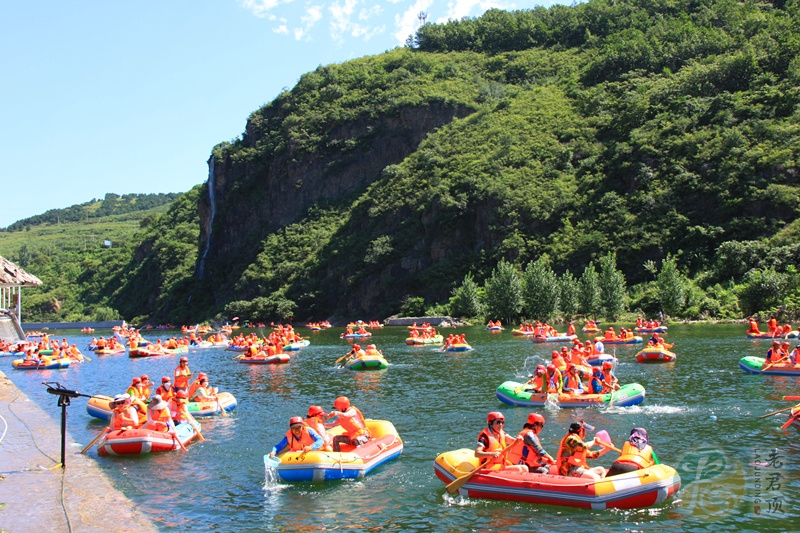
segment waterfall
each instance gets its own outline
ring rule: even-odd
[[[203,251],[198,269],[198,278],[203,279],[205,260],[210,247],[216,208],[215,199],[215,157],[212,155],[208,161],[209,169],[207,182],[208,186],[210,209],[211,212],[207,239],[204,251]]]

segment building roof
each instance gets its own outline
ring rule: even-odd
[[[35,276],[26,272],[18,266],[2,257],[0,257],[0,286],[35,286],[42,285],[42,281]]]

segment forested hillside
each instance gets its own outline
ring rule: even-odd
[[[148,229],[128,266],[114,276],[115,290],[107,303],[128,318],[189,321],[219,313],[261,319],[322,318],[337,314],[367,318],[401,312],[448,311],[508,318],[605,313],[614,318],[625,308],[691,318],[774,311],[786,320],[797,318],[800,190],[800,1],[762,2],[663,0],[595,0],[575,5],[510,12],[491,10],[478,18],[422,26],[404,48],[318,69],[303,76],[297,85],[252,114],[240,139],[213,148],[209,184],[192,192]],[[592,286],[595,273],[622,306],[579,301],[574,287]],[[490,292],[519,283],[521,304],[499,308]],[[533,303],[531,297],[549,284],[553,301]]]

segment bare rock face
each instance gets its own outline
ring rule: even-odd
[[[323,144],[329,148],[323,153],[300,153],[290,143],[286,150],[266,160],[233,160],[230,156],[214,162],[215,217],[211,229],[211,208],[208,194],[202,195],[199,207],[201,226],[199,250],[205,250],[210,234],[211,240],[204,264],[204,276],[215,280],[216,291],[228,291],[245,267],[253,261],[260,248],[260,242],[270,233],[303,218],[310,207],[318,203],[333,202],[360,192],[380,177],[385,166],[399,163],[415,150],[428,133],[458,117],[467,116],[472,110],[435,103],[427,106],[403,108],[396,114],[342,124],[331,131]],[[246,131],[246,144],[256,147],[262,139],[249,121]],[[218,292],[217,299],[224,295]]]

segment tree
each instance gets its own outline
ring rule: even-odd
[[[585,268],[579,283],[580,290],[579,299],[579,307],[581,312],[588,317],[594,318],[598,316],[600,311],[600,290],[598,274],[592,261]]]
[[[626,282],[624,274],[616,268],[617,264],[616,252],[609,252],[600,259],[600,270],[598,278],[600,290],[600,303],[604,313],[605,319],[614,320],[618,318],[623,310],[625,305],[626,287]]]
[[[567,269],[558,281],[559,301],[558,305],[565,319],[570,320],[578,313],[579,309],[580,286],[579,282],[569,270]]]
[[[485,285],[487,312],[489,316],[502,318],[507,324],[518,317],[522,309],[523,302],[522,291],[522,283],[516,269],[511,263],[501,260],[493,271],[490,278],[486,280]]]
[[[746,315],[752,315],[759,311],[763,311],[779,304],[787,288],[787,274],[779,273],[772,268],[762,269],[752,269],[745,274],[743,283],[739,290],[740,303]]]
[[[484,308],[480,293],[480,288],[474,280],[472,273],[466,274],[462,282],[461,286],[453,290],[449,305],[450,313],[456,316],[471,317],[481,316]]]
[[[686,286],[685,279],[678,270],[676,259],[668,253],[662,264],[661,270],[658,275],[656,281],[656,295],[663,311],[670,315],[678,315],[684,307],[686,300]]]
[[[559,290],[557,277],[551,267],[549,257],[544,255],[535,261],[529,263],[524,272],[522,277],[523,299],[526,315],[531,318],[543,320],[548,320],[556,314],[558,303]]]

